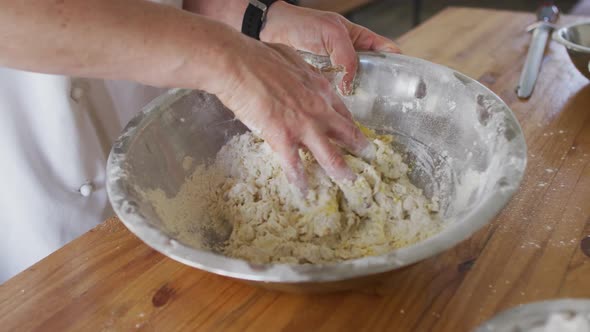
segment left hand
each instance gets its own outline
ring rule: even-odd
[[[395,53],[400,53],[399,47],[392,41],[350,21],[338,14],[294,6],[282,1],[278,1],[271,6],[268,12],[265,25],[260,34],[260,39],[265,42],[285,44],[297,49],[320,55],[328,55],[334,65],[343,67],[346,72],[338,88],[345,94],[350,94],[352,90],[352,85],[358,66],[358,60],[355,50],[362,50]]]

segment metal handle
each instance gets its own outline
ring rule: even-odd
[[[537,16],[538,22],[530,26],[527,31],[533,31],[533,36],[529,48],[517,89],[517,94],[519,98],[529,98],[534,88],[540,69],[544,52],[550,33],[555,26],[554,23],[559,19],[559,9],[554,5],[552,1],[547,1],[537,10]]]
[[[517,89],[517,94],[519,98],[529,98],[534,88],[542,62],[544,52],[550,32],[552,28],[547,25],[541,25],[533,31],[533,36],[529,48]]]

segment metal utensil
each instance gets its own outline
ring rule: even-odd
[[[551,32],[554,28],[554,23],[558,20],[559,14],[558,8],[552,4],[545,4],[539,8],[537,15],[538,21],[526,29],[533,32],[533,34],[527,55],[516,91],[519,98],[530,98],[535,85],[541,65],[544,51]]]
[[[235,135],[247,130],[216,97],[201,91],[172,90],[154,100],[130,122],[112,148],[107,167],[107,189],[112,206],[124,224],[145,243],[169,257],[191,266],[215,273],[253,282],[264,287],[294,291],[330,291],[352,288],[381,273],[401,268],[438,254],[460,242],[484,226],[501,210],[519,186],[526,164],[526,145],[521,128],[507,105],[495,94],[478,82],[452,69],[423,60],[402,55],[363,53],[359,55],[358,87],[355,94],[343,99],[357,121],[368,127],[396,135],[395,146],[413,166],[408,176],[427,196],[438,195],[445,224],[441,232],[421,242],[380,255],[326,264],[252,264],[244,260],[228,257],[213,248],[223,244],[228,236],[198,227],[206,220],[201,212],[194,212],[195,238],[204,240],[200,246],[182,243],[169,225],[175,221],[157,212],[157,204],[147,193],[153,190],[160,191],[173,199],[197,166],[211,160],[223,145]],[[190,158],[194,161],[187,166],[184,158]]]

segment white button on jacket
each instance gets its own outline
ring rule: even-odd
[[[82,79],[20,71],[0,67],[0,180],[0,283],[36,262],[96,225],[113,214],[108,201],[105,189],[105,172],[106,162],[111,145],[130,118],[163,90],[128,82],[122,82]],[[182,0],[161,2],[181,6]]]
[[[89,197],[92,192],[94,188],[93,184],[89,183],[84,183],[79,189],[80,194],[84,197]]]
[[[82,88],[78,86],[74,86],[71,90],[71,97],[74,101],[79,102],[82,97],[84,93],[83,89]]]

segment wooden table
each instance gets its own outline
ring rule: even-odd
[[[581,250],[584,245],[590,252],[590,188],[590,84],[571,64],[562,45],[550,43],[534,95],[527,101],[518,100],[514,92],[529,40],[524,28],[535,19],[532,15],[498,11],[451,8],[401,38],[399,42],[407,54],[425,58],[457,69],[487,85],[509,104],[521,123],[529,145],[529,166],[521,189],[495,221],[455,248],[404,270],[390,274],[381,282],[359,291],[319,295],[302,295],[271,292],[185,266],[169,259],[150,249],[125,229],[117,219],[109,220],[24,272],[0,286],[0,330],[11,331],[117,330],[124,331],[137,328],[152,331],[198,330],[301,331],[321,330],[414,331],[467,331],[502,310],[522,303],[562,297],[590,297],[590,257]]]

